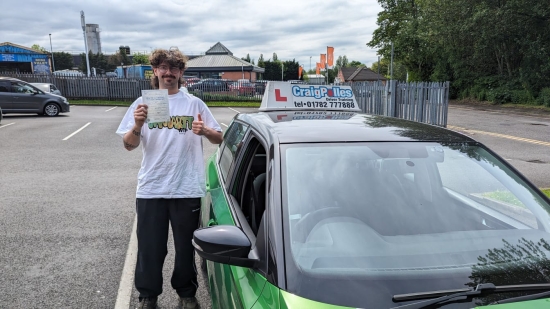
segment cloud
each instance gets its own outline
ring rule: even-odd
[[[111,0],[81,1],[55,0],[27,0],[24,6],[17,7],[17,13],[7,9],[0,11],[0,40],[31,47],[34,43],[50,50],[49,34],[51,33],[53,51],[80,53],[85,50],[80,18],[80,10],[85,12],[86,23],[99,25],[103,53],[114,53],[120,45],[129,46],[133,52],[149,52],[155,48],[168,48],[174,45],[187,54],[201,54],[216,43],[221,42],[239,58],[247,55],[256,60],[262,53],[267,60],[275,52],[281,60],[295,60],[309,69],[310,55],[314,66],[321,53],[326,53],[326,46],[335,47],[335,57],[346,55],[348,59],[370,64],[377,60],[376,51],[366,46],[376,28],[376,18],[381,9],[376,0],[320,1],[307,0],[293,1],[265,1],[239,0],[229,1],[215,0],[187,2],[179,1],[149,1],[139,0],[131,1]]]

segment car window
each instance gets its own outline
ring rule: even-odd
[[[265,148],[252,133],[244,146],[242,158],[235,168],[235,179],[228,191],[239,203],[237,207],[241,208],[242,212],[254,235],[258,234],[260,223],[266,207],[266,181],[267,177],[266,168],[266,164],[267,160]]]
[[[337,280],[341,289],[372,291],[373,302],[387,302],[390,308],[394,286],[414,285],[417,281],[432,282],[425,290],[438,290],[437,283],[460,273],[465,274],[464,281],[481,267],[492,273],[497,268],[511,278],[517,278],[531,264],[535,270],[544,265],[545,259],[537,260],[539,256],[550,256],[550,204],[508,166],[476,143],[375,142],[340,144],[295,144],[281,146],[282,162],[283,209],[285,232],[289,240],[286,247],[289,291],[307,298],[324,302],[331,289],[321,284],[300,285],[300,282],[313,282],[317,275],[329,281]],[[352,307],[359,307],[364,298],[357,296],[356,301],[346,299]],[[392,282],[379,288],[366,282],[376,279],[380,282]],[[494,257],[500,255],[514,263],[505,263]],[[536,251],[537,259],[530,255],[531,248]],[[526,254],[510,257],[525,250]]]
[[[222,152],[219,163],[221,173],[224,180],[227,180],[228,173],[234,161],[237,156],[239,151],[242,146],[242,141],[249,126],[239,122],[233,122],[225,133],[224,136],[224,141],[221,146]]]
[[[0,82],[0,92],[10,92],[10,86],[11,86],[9,82]]]
[[[35,91],[36,90],[32,87],[26,84],[18,82],[12,82],[12,91],[18,93],[34,93]]]

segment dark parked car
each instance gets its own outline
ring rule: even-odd
[[[327,309],[376,308],[439,308],[443,309],[492,308],[548,308],[550,286],[550,200],[511,165],[484,145],[465,135],[440,127],[394,118],[361,113],[350,87],[306,85],[277,82],[269,85],[258,112],[237,114],[224,134],[224,141],[207,162],[206,196],[202,198],[201,228],[194,232],[193,244],[198,254],[205,259],[213,308],[322,308]]]
[[[60,113],[70,112],[69,103],[65,97],[45,92],[24,81],[18,79],[6,77],[0,77],[0,107],[4,114],[13,113],[37,113],[41,115],[52,116],[56,116]]]
[[[265,91],[266,86],[268,81],[266,80],[257,80],[254,82],[255,86],[255,90],[257,94],[263,95]]]
[[[215,92],[223,92],[230,91],[229,86],[229,84],[232,82],[228,80],[216,79],[205,79],[197,82],[187,87],[189,92],[190,91]]]

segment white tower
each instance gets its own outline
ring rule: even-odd
[[[101,46],[100,33],[100,29],[98,24],[86,24],[86,35],[88,47],[91,52],[95,54],[100,53],[102,53]]]

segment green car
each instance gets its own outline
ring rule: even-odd
[[[281,308],[468,308],[483,307],[499,309],[530,308],[550,308],[550,200],[513,167],[484,145],[466,136],[440,127],[387,117],[359,113],[355,100],[346,87],[316,86],[269,82],[259,113],[238,114],[232,121],[217,152],[209,158],[206,168],[207,195],[202,199],[201,228],[194,232],[193,244],[206,269],[213,308]]]

